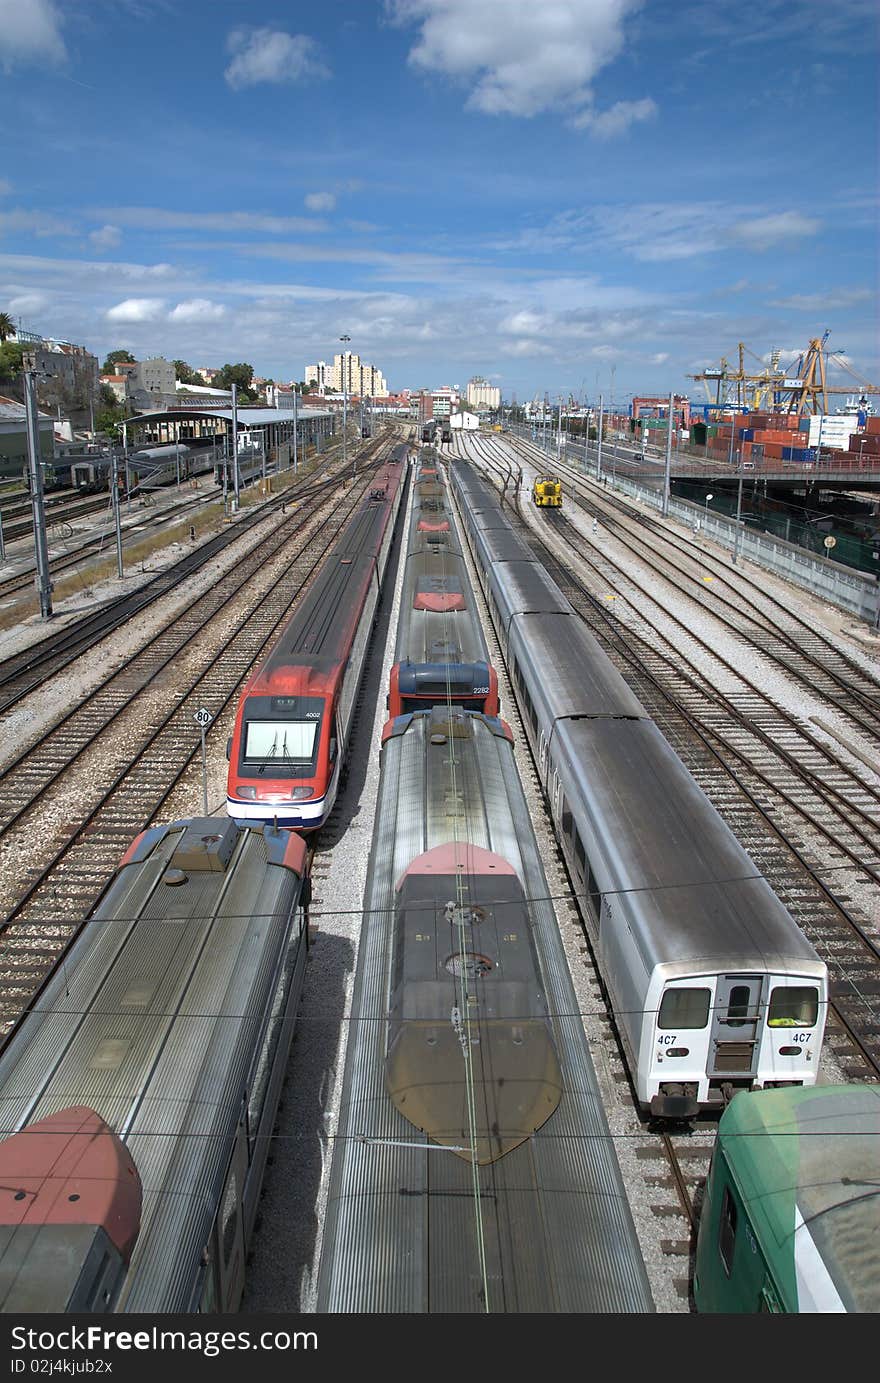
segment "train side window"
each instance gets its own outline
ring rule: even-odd
[[[236,1243],[236,1237],[238,1213],[238,1195],[236,1171],[231,1167],[225,1193],[222,1211],[222,1233],[221,1237],[224,1266],[228,1269],[232,1253]]]
[[[729,1278],[732,1270],[737,1224],[737,1209],[729,1187],[725,1187],[720,1216],[718,1245],[719,1253],[726,1274]]]
[[[602,897],[601,892],[596,879],[592,871],[591,867],[587,866],[587,881],[588,891],[594,910],[598,916],[601,910]]]
[[[814,1027],[818,1018],[818,990],[813,986],[795,986],[787,987],[777,986],[772,990],[768,1014],[768,1027]]]
[[[561,820],[561,828],[564,834],[571,840],[573,829],[573,819],[571,811],[566,799],[563,795],[562,801]]]
[[[218,1304],[214,1257],[208,1257],[206,1271],[199,1306],[200,1313],[209,1314],[217,1312]],[[208,1253],[209,1249],[204,1251]]]
[[[711,994],[708,988],[669,988],[664,993],[659,1010],[657,1024],[659,1029],[703,1029],[708,1023]]]
[[[582,873],[586,873],[586,856],[584,847],[578,831],[575,826],[573,829],[573,851],[576,863]]]

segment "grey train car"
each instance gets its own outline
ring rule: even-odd
[[[111,460],[106,456],[92,456],[76,459],[71,465],[71,485],[81,493],[96,493],[110,488]],[[124,468],[120,462],[120,470],[124,475]]]
[[[54,1130],[45,1123],[58,1115],[69,1135],[72,1115],[92,1115],[108,1140],[109,1180],[125,1176],[124,1158],[129,1158],[143,1185],[139,1230],[131,1247],[135,1207],[128,1205],[123,1243],[131,1262],[113,1289],[88,1246],[103,1222],[84,1196],[83,1223],[77,1224],[67,1205],[24,1257],[0,1235],[0,1275],[6,1311],[108,1310],[151,1313],[236,1311],[241,1298],[245,1265],[306,963],[308,888],[305,844],[299,836],[268,827],[240,829],[227,818],[184,819],[146,830],[132,843],[100,904],[0,1056],[0,1137],[0,1166],[8,1177],[10,1151],[23,1129],[44,1140]],[[124,1146],[113,1159],[112,1137]]]
[[[364,903],[364,915],[318,1280],[319,1312],[536,1312],[651,1311],[651,1298],[545,878],[517,771],[510,731],[499,719],[455,706],[438,705],[389,721],[383,733],[380,785]]]
[[[456,464],[452,478],[475,561],[514,686],[555,830],[608,994],[640,1106],[657,1117],[692,1117],[703,1108],[720,1108],[736,1089],[813,1085],[817,1077],[828,999],[827,968],[569,603],[510,525],[493,492],[466,464]]]
[[[246,448],[239,452],[238,466],[239,488],[246,486],[261,478],[264,473],[269,474],[274,472],[274,463],[265,463],[262,453],[258,448]],[[226,489],[227,493],[234,493],[235,481],[231,457],[222,457],[212,461],[216,483]]]
[[[208,473],[213,469],[214,463],[212,452],[201,447],[195,448],[184,443],[172,444],[143,449],[131,453],[127,470],[132,491],[138,488],[141,492]]]
[[[441,701],[454,703],[495,716],[499,711],[497,674],[491,666],[448,496],[448,482],[433,463],[420,462],[414,483],[394,664],[390,673],[388,704],[389,716],[394,717]]]

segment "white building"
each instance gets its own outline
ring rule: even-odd
[[[451,415],[450,424],[453,429],[458,429],[464,431],[473,431],[479,429],[479,420],[476,414],[467,409],[464,409]]]
[[[469,380],[466,392],[466,401],[471,407],[495,410],[500,409],[501,399],[501,393],[500,388],[489,384],[485,379],[476,375]]]

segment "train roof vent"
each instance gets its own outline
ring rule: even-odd
[[[186,873],[199,872],[224,872],[233,853],[239,832],[236,823],[231,819],[212,819],[202,818],[189,823],[183,833],[170,861],[172,868]]]

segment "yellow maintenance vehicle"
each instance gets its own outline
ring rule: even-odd
[[[562,507],[562,483],[558,477],[547,475],[537,477],[533,485],[532,496],[535,504],[542,507]]]

